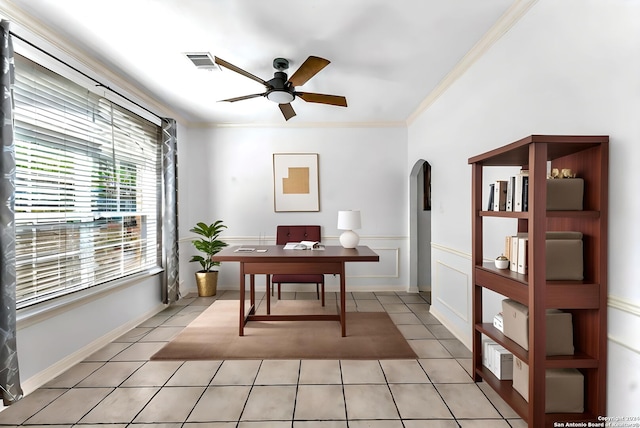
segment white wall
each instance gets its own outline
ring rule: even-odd
[[[471,248],[470,169],[467,158],[532,134],[610,134],[609,313],[610,358],[609,362],[608,411],[610,415],[640,415],[640,337],[637,333],[640,314],[640,224],[640,200],[637,196],[640,185],[640,85],[640,2],[620,0],[539,0],[525,16],[409,127],[408,164],[419,158],[429,159],[432,166],[433,311],[468,345],[471,340]],[[488,249],[500,253],[502,236],[515,231],[515,223],[495,234],[497,241],[488,243]],[[498,307],[494,295],[491,305]]]
[[[388,289],[406,290],[408,286],[407,245],[407,203],[408,175],[404,169],[407,137],[406,128],[377,128],[327,127],[307,128],[284,124],[273,128],[230,127],[192,128],[180,135],[179,160],[179,224],[182,291],[195,290],[193,275],[200,265],[187,263],[194,253],[189,230],[198,221],[212,222],[220,218],[229,227],[221,237],[231,245],[258,244],[262,235],[266,244],[274,244],[276,225],[281,224],[318,224],[322,226],[323,242],[338,246],[337,211],[347,209],[360,209],[362,216],[362,228],[358,231],[362,245],[368,245],[380,255],[380,263],[352,263],[347,266],[347,288],[358,287],[363,290]],[[273,153],[317,153],[319,160],[319,178],[320,212],[275,212],[273,200]],[[225,263],[220,268],[219,288],[224,289],[237,289],[239,280],[237,263]],[[327,282],[328,289],[336,289],[339,278],[328,277]]]

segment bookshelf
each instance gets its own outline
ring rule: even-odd
[[[472,166],[473,354],[474,381],[485,381],[532,427],[554,426],[555,422],[597,422],[598,415],[606,415],[607,313],[608,136],[532,135],[469,159],[468,163]],[[483,220],[489,217],[517,219],[517,232],[527,232],[529,237],[528,272],[524,274],[498,269],[485,261],[495,258],[494,254],[483,255]],[[529,170],[528,212],[495,211],[484,211],[483,202],[483,169],[497,166],[516,166]],[[547,231],[570,231],[583,232],[584,279],[580,281],[546,281],[545,239]],[[526,350],[504,335],[490,323],[483,321],[483,290],[486,288],[529,307],[529,349]],[[545,413],[545,371],[549,368],[576,368],[584,375],[584,413]],[[482,340],[483,334],[500,344],[529,366],[529,398],[528,402],[514,389],[510,380],[498,380],[482,363]],[[552,168],[569,168],[584,180],[583,211],[546,211],[547,164],[550,160]],[[566,356],[546,356],[546,310],[553,308],[572,313],[575,354]]]

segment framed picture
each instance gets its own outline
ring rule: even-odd
[[[274,212],[302,212],[319,211],[319,189],[318,166],[318,154],[292,153],[273,153],[274,192]]]

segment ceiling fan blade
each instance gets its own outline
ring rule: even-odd
[[[271,87],[267,82],[260,78],[222,59],[214,56],[214,62],[219,65],[240,74],[251,79],[260,83],[269,88]]]
[[[288,79],[294,87],[303,85],[316,74],[330,63],[330,61],[319,57],[313,56],[309,56],[293,75]]]
[[[235,102],[258,97],[263,96],[265,96],[265,93],[260,93],[258,94],[254,94],[237,97],[228,99],[220,100],[217,102]]]
[[[296,92],[295,95],[298,96],[307,102],[318,103],[333,105],[338,106],[347,107],[347,101],[344,96],[340,96],[323,94],[303,92]]]
[[[296,114],[292,107],[290,103],[286,104],[279,104],[279,107],[284,117],[287,121],[291,118],[295,116],[296,116]]]

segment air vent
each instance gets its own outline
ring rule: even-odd
[[[219,70],[219,67],[215,63],[210,53],[206,52],[202,52],[198,53],[186,53],[187,58],[190,59],[195,66],[200,69],[206,69],[210,70],[214,69]]]

